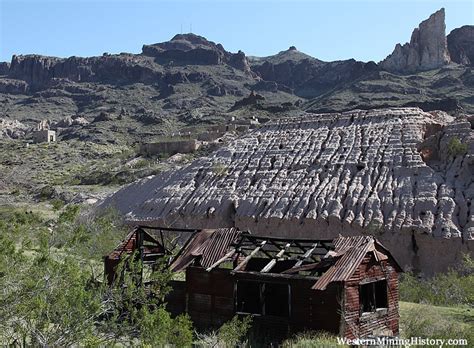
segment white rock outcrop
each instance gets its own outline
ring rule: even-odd
[[[357,110],[338,114],[313,114],[302,118],[282,120],[270,123],[241,137],[216,151],[211,156],[199,159],[184,168],[145,179],[129,185],[107,199],[102,205],[114,205],[123,213],[130,224],[144,224],[202,228],[232,226],[262,234],[293,236],[303,238],[333,238],[338,235],[375,234],[396,254],[404,265],[434,269],[431,253],[450,252],[455,255],[466,247],[466,241],[474,239],[474,207],[471,203],[474,196],[474,135],[469,122],[451,117],[443,113],[426,113],[417,108],[394,108],[368,111]],[[430,241],[451,239],[462,246],[448,252],[445,244]],[[437,269],[446,268],[458,254],[441,263]],[[458,145],[453,150],[453,141]],[[420,262],[419,255],[424,255]]]
[[[23,137],[27,132],[29,127],[17,120],[1,119],[0,120],[0,139],[3,138],[10,138],[15,139]]]

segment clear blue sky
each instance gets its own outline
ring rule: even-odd
[[[228,50],[234,52],[241,49],[248,55],[264,56],[274,54],[293,45],[301,51],[323,60],[333,60],[353,58],[365,61],[382,59],[392,51],[396,43],[409,41],[412,30],[432,13],[442,7],[446,9],[447,33],[454,28],[467,24],[474,24],[474,0],[447,0],[443,1],[413,0],[368,0],[364,1],[296,0],[245,0],[241,1],[223,0],[177,0],[171,1],[149,0],[55,0],[0,0],[0,61],[10,61],[12,55],[33,53],[65,57],[73,55],[80,56],[100,55],[104,52],[115,53],[123,52],[140,53],[142,44],[166,41],[177,33],[191,31],[204,36],[210,40],[221,43]]]

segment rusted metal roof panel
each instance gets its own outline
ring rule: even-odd
[[[200,261],[201,266],[205,268],[209,267],[224,256],[228,252],[230,245],[234,243],[239,236],[240,236],[241,232],[235,228],[222,228],[216,230],[210,237],[207,242],[202,248],[202,257]]]
[[[325,290],[328,284],[332,282],[343,281],[348,280],[361,263],[367,253],[375,250],[375,241],[373,237],[369,236],[356,236],[354,237],[339,237],[334,241],[335,247],[335,255],[338,259],[332,267],[321,276],[312,288],[318,290]]]
[[[225,255],[228,251],[230,247],[240,235],[241,232],[235,228],[222,228],[214,230],[203,230],[194,234],[194,235],[185,247],[183,251],[172,263],[170,267],[172,271],[179,271],[184,269],[194,261],[197,260],[202,267],[206,268],[210,266]]]
[[[108,256],[109,259],[119,260],[123,254],[128,254],[132,253],[136,245],[136,240],[137,232],[136,228],[129,233],[126,237]]]

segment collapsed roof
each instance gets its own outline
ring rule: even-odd
[[[372,253],[377,261],[385,260],[391,258],[398,271],[402,271],[387,249],[372,236],[358,236],[346,237],[340,236],[334,240],[312,240],[252,235],[248,232],[242,232],[235,228],[226,228],[198,230],[185,230],[142,226],[134,229],[116,249],[107,258],[115,260],[126,254],[130,254],[137,250],[141,250],[141,258],[146,263],[156,262],[158,258],[171,253],[166,246],[162,235],[163,231],[172,232],[175,237],[187,235],[186,241],[177,254],[171,260],[169,267],[174,272],[182,271],[191,266],[203,267],[209,272],[227,262],[232,262],[232,273],[250,273],[260,278],[271,277],[285,277],[304,276],[319,277],[312,288],[316,290],[324,290],[331,282],[343,282],[349,279],[360,265],[367,254]],[[153,247],[145,245],[147,241],[153,243]],[[161,239],[156,234],[161,234]]]

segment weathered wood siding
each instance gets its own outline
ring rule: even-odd
[[[399,307],[398,303],[399,299],[398,278],[398,274],[390,259],[377,262],[371,253],[366,256],[361,264],[351,278],[344,285],[344,301],[343,330],[343,335],[348,338],[359,338],[374,334],[382,334],[397,335],[399,330]],[[387,310],[380,310],[373,313],[361,315],[360,307],[359,292],[361,281],[374,280],[384,278],[387,282],[387,286],[388,306]]]
[[[233,294],[234,290],[233,281],[230,270],[218,269],[208,272],[204,269],[199,267],[187,267],[186,273],[187,312],[190,316],[195,326],[199,328],[207,328],[219,326],[233,317],[234,313],[234,303]]]

